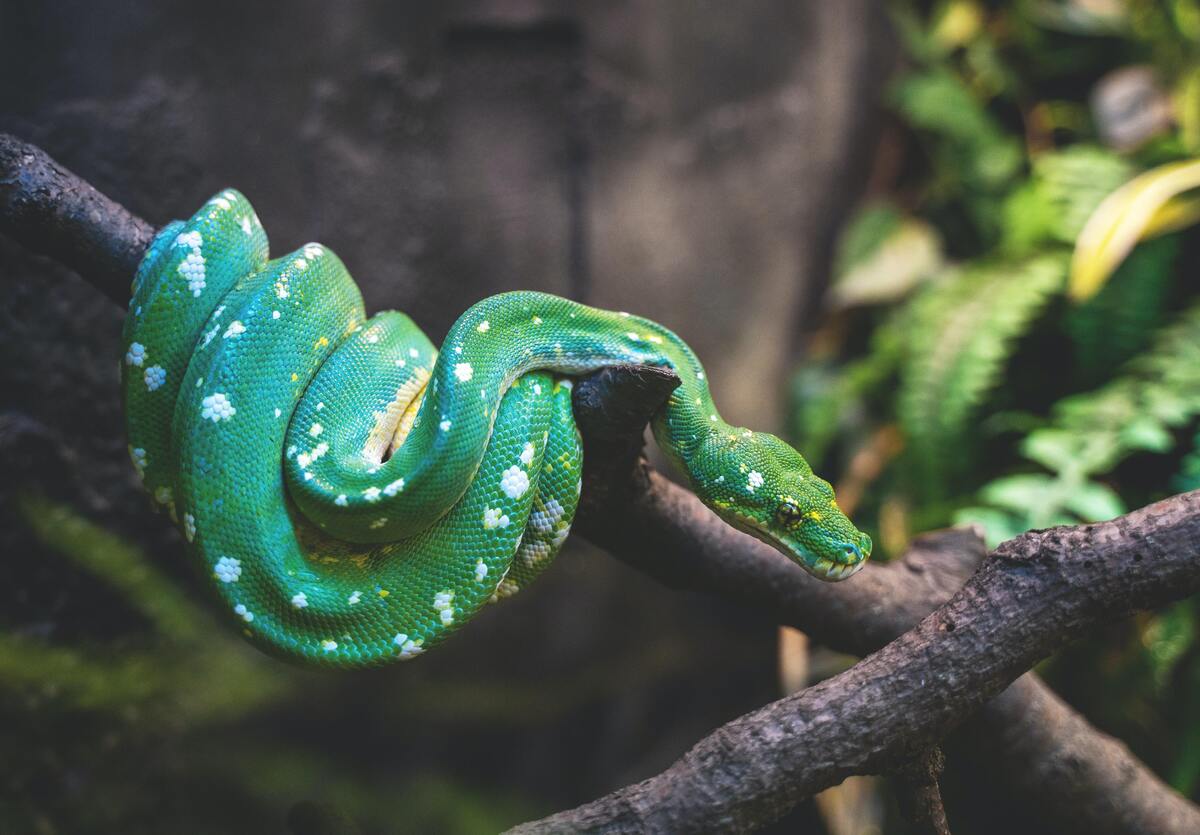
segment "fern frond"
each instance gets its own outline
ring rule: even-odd
[[[961,270],[931,287],[913,302],[909,354],[902,367],[898,409],[901,424],[916,460],[922,486],[931,496],[943,492],[946,477],[959,469],[953,464],[964,462],[964,432],[975,411],[996,384],[1016,342],[1047,303],[1065,285],[1067,258],[1064,252],[1053,252],[1014,262],[993,262]]]
[[[1064,324],[1074,343],[1077,365],[1082,373],[1084,384],[1094,384],[1146,347],[1161,323],[1167,298],[1175,276],[1174,266],[1180,250],[1179,237],[1174,235],[1145,242],[1139,245],[1095,296],[1067,312]]]

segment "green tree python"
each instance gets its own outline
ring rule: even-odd
[[[597,309],[539,292],[508,292],[482,300],[461,315],[438,350],[406,315],[389,310],[367,319],[359,290],[338,256],[317,243],[269,260],[267,237],[252,206],[240,193],[226,189],[188,220],[171,222],[156,236],[137,270],[123,333],[122,387],[130,456],[151,497],[175,518],[196,560],[245,634],[268,652],[331,667],[367,666],[420,655],[470,619],[483,605],[524,588],[551,562],[567,537],[580,496],[582,451],[571,408],[571,378],[609,365],[633,363],[671,367],[683,381],[651,423],[655,440],[701,500],[728,523],[769,543],[819,578],[839,581],[860,569],[872,544],[839,510],[830,487],[793,448],[774,436],[728,425],[715,409],[701,364],[680,337],[648,319]]]

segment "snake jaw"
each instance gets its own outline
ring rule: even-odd
[[[812,575],[824,581],[835,582],[847,579],[860,571],[865,565],[869,554],[862,556],[854,562],[839,562],[815,555],[807,548],[788,537],[779,535],[764,526],[757,518],[730,510],[721,515],[731,526],[767,544],[799,565]]]

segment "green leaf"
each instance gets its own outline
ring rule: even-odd
[[[915,299],[910,322],[910,348],[902,368],[898,413],[919,473],[917,478],[931,495],[937,495],[948,487],[947,476],[965,470],[968,463],[962,453],[964,435],[979,406],[998,381],[1017,339],[1026,331],[1050,298],[1062,290],[1065,279],[1066,260],[1064,253],[1052,253],[1021,260],[988,262],[948,275]]]
[[[1032,509],[1045,507],[1056,488],[1056,480],[1048,475],[1040,474],[1023,474],[1000,478],[985,486],[980,492],[980,497],[989,504],[1019,513],[1030,514]]]
[[[1116,492],[1106,485],[1088,482],[1081,484],[1066,492],[1064,506],[1085,522],[1105,521],[1125,513],[1126,507]]]
[[[1162,424],[1150,416],[1141,416],[1133,420],[1120,430],[1120,440],[1129,450],[1142,450],[1161,453],[1169,451],[1173,446],[1172,436]]]
[[[847,307],[863,304],[875,304],[894,301],[909,293],[920,281],[936,272],[942,265],[941,241],[933,227],[921,220],[903,217],[895,208],[887,204],[877,204],[862,211],[851,223],[841,241],[835,263],[835,280],[830,293],[830,301],[836,307]]]
[[[977,525],[983,528],[985,541],[988,547],[992,548],[1027,531],[1031,527],[1027,516],[987,507],[967,507],[961,509],[955,514],[953,522],[954,526],[964,526]]]
[[[1033,431],[1022,441],[1021,450],[1024,456],[1054,472],[1061,472],[1070,469],[1077,462],[1080,450],[1078,440],[1072,433],[1061,429],[1047,428]]]

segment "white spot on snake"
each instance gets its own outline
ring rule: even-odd
[[[244,233],[248,236],[252,234],[253,228],[252,222],[248,215],[240,218],[239,223]]]
[[[525,466],[529,466],[532,462],[535,454],[535,449],[533,443],[526,443],[520,456],[520,460]]]
[[[325,406],[326,405],[322,402],[318,402],[316,406],[316,410],[319,411],[323,410]]]
[[[192,250],[177,267],[178,274],[186,280],[189,292],[195,297],[199,297],[206,286],[206,280],[205,259],[201,254],[198,244]],[[189,233],[195,235],[197,239],[200,237],[198,232]]]
[[[544,323],[541,317],[534,315],[531,320],[534,325],[540,325]]]
[[[646,339],[652,343],[657,344],[662,344],[663,340],[659,336],[655,335],[647,335]]]
[[[448,626],[453,623],[454,615],[452,604],[454,594],[453,590],[436,593],[434,600],[433,606],[439,613],[443,625]]]
[[[542,391],[540,384],[534,384],[533,389],[535,395],[541,395]]]
[[[321,640],[321,649],[326,652],[331,652],[337,649],[338,645],[336,641],[329,639]]]
[[[222,337],[226,339],[237,336],[245,332],[246,328],[239,320],[234,320],[226,329]]]
[[[179,234],[176,239],[174,245],[178,247],[192,248],[194,249],[202,246],[203,240],[201,234],[197,231],[193,230]]]
[[[462,346],[455,346],[455,350],[454,348],[456,354],[461,354],[463,349],[462,350]]]
[[[395,361],[395,365],[402,368],[406,366],[406,361],[402,359],[399,359]]]
[[[349,596],[347,600],[349,605],[356,605],[360,602],[361,598],[361,591],[353,591]]]
[[[361,491],[368,502],[377,502],[381,492],[379,488],[375,487],[371,487]]]
[[[498,585],[492,599],[493,601],[510,597],[514,595],[520,590],[520,586],[514,580],[504,579]]]
[[[634,332],[628,332],[624,335],[630,340],[635,342],[640,341],[640,337]]]
[[[234,607],[234,613],[241,617],[247,623],[254,621],[254,614],[250,612],[244,604],[239,604]]]
[[[400,478],[385,486],[382,492],[389,497],[395,495],[403,490],[405,483],[404,478]]]
[[[628,314],[630,313],[623,311],[619,311],[618,315],[624,318],[629,318],[631,314]]]
[[[314,476],[313,472],[304,472],[304,480],[309,481],[313,480]]]
[[[714,414],[715,415],[710,415],[710,421],[715,422],[719,421],[718,420],[718,416]]]
[[[764,482],[764,478],[760,472],[756,471],[751,471],[748,475],[748,484],[747,488],[749,492],[754,492],[755,489],[762,486]]]
[[[201,414],[202,418],[211,420],[215,423],[230,420],[236,411],[225,394],[218,392],[202,399]]]
[[[485,508],[483,516],[483,526],[485,530],[491,530],[497,528],[506,528],[510,523],[510,519],[506,514],[502,514],[501,510],[497,508]]]
[[[146,450],[143,448],[134,448],[130,446],[129,451],[130,457],[134,467],[139,477],[144,479],[147,460]]]
[[[319,423],[314,423],[310,428],[309,433],[311,437],[316,437],[320,435],[323,431],[323,426]]]
[[[551,534],[562,519],[564,514],[563,506],[556,500],[552,499],[544,504],[544,509],[535,511],[531,514],[529,524],[536,533],[543,535]]]
[[[704,380],[705,378],[704,372],[700,371],[696,372],[696,378],[699,380]]]
[[[528,490],[530,483],[528,474],[519,467],[514,465],[506,469],[502,474],[500,484],[501,490],[509,497],[515,499],[523,495]]]
[[[419,358],[419,351],[416,349],[409,349],[409,356],[414,359]]]
[[[162,367],[156,365],[146,369],[143,376],[145,384],[148,390],[153,391],[159,388],[165,383],[166,373]]]
[[[364,334],[363,338],[367,343],[374,344],[379,343],[380,335],[378,329],[372,328]]]
[[[573,381],[566,379],[558,381],[557,385],[563,389],[569,391],[573,390]]]
[[[220,330],[219,322],[206,332],[202,341],[202,348],[206,348],[212,341]]]
[[[440,422],[439,427],[442,432],[448,432],[450,429],[452,424],[449,419],[444,419]]]
[[[278,299],[287,299],[290,295],[290,291],[288,285],[288,278],[286,274],[279,277],[274,285],[274,291]]]
[[[381,517],[371,522],[369,526],[370,528],[375,530],[380,529],[387,524],[387,517]]]
[[[194,516],[190,513],[185,513],[183,516],[184,535],[188,542],[193,542],[196,534],[196,528]]]
[[[477,562],[475,570],[475,580],[478,582],[482,582],[487,577],[488,571],[488,567],[481,558]]]
[[[293,261],[293,265],[296,269],[301,270],[305,270],[308,266],[308,262],[302,258],[298,258]]]
[[[296,454],[297,449],[296,445],[290,445],[287,449],[285,453],[286,457],[290,458]]]
[[[272,318],[276,320],[280,318],[282,313],[278,310],[273,310],[272,313]]]
[[[404,633],[397,633],[393,640],[394,644],[401,647],[408,641],[408,635]]]
[[[348,503],[346,494],[339,494],[339,496],[335,499],[334,504],[338,506],[345,507]]]
[[[275,408],[274,411],[274,415],[277,419],[281,416],[282,412],[280,408]]]
[[[403,643],[399,640],[402,636],[398,634],[395,640],[397,644],[401,646],[400,658],[407,659],[414,657],[420,654],[424,651],[422,647],[423,639],[413,640],[405,640]]]
[[[130,345],[125,357],[125,361],[127,365],[141,367],[146,357],[146,349],[140,342],[134,342]]]
[[[324,252],[323,247],[319,244],[307,244],[303,249],[305,256],[311,260],[320,257]]]
[[[489,331],[490,327],[490,323],[486,320],[482,322],[476,327],[479,333],[485,333]]]
[[[471,380],[473,376],[473,369],[470,363],[459,363],[454,366],[454,373],[457,379],[461,382],[467,382]]]
[[[230,583],[239,581],[241,571],[241,562],[237,559],[224,556],[219,559],[214,568],[214,574],[222,583]]]
[[[308,467],[312,460],[311,454],[304,452],[296,456],[297,463],[302,469]]]
[[[306,608],[308,605],[306,594],[304,592],[300,592],[291,597],[291,604],[294,608],[301,609]]]

